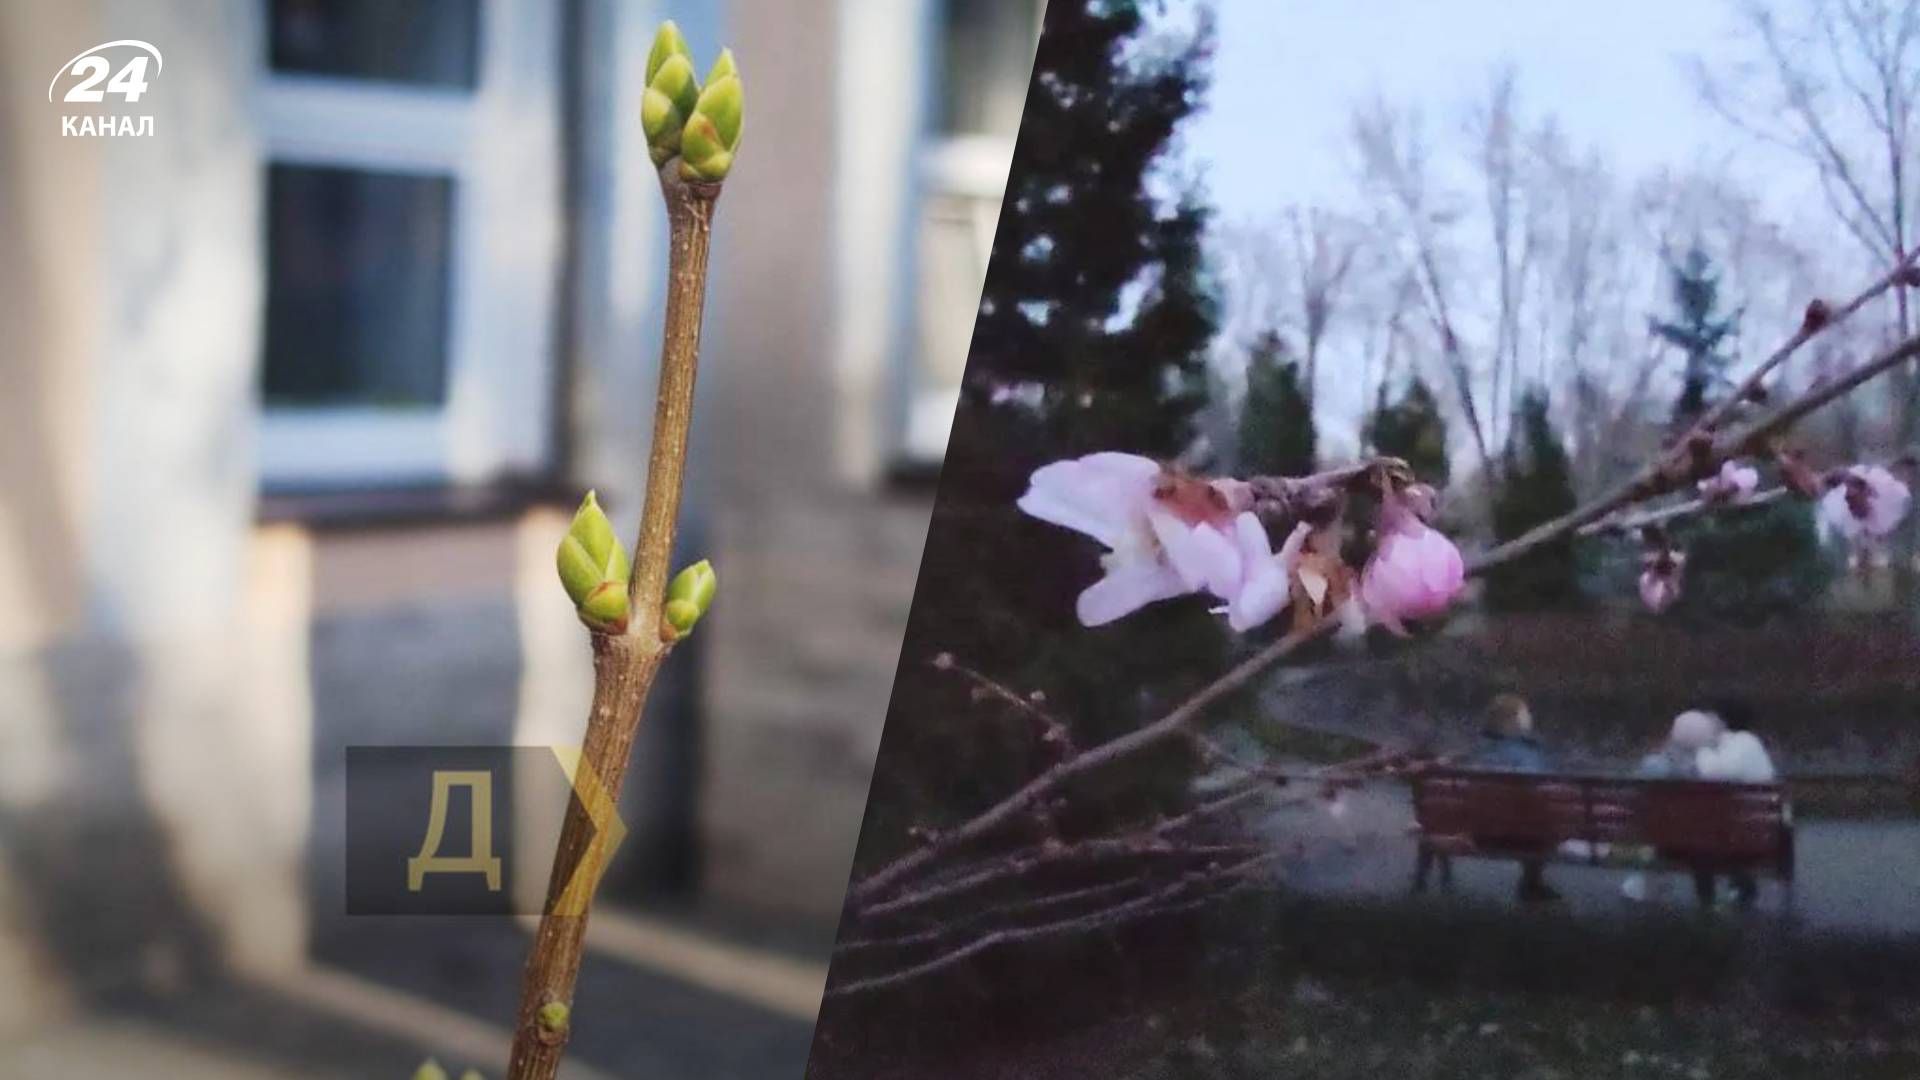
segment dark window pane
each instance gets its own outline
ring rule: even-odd
[[[478,0],[272,0],[270,7],[271,67],[280,71],[430,85],[472,87],[476,84],[479,22]]]
[[[1038,33],[1039,13],[1035,0],[945,0],[943,26],[943,70],[937,99],[938,129],[945,133],[1013,136],[1018,130]]]
[[[453,183],[448,177],[379,173],[340,168],[276,164],[270,166],[268,188],[268,284],[263,395],[268,406],[434,406],[445,403]]]

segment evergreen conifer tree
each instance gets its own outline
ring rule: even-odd
[[[1316,465],[1316,435],[1312,405],[1303,385],[1300,364],[1289,357],[1284,341],[1278,333],[1270,330],[1257,338],[1248,358],[1246,395],[1241,409],[1237,444],[1240,475],[1300,476],[1313,472]]]
[[[1423,379],[1414,377],[1397,401],[1389,403],[1384,392],[1364,426],[1365,441],[1374,453],[1398,457],[1407,461],[1421,481],[1443,489],[1451,478],[1446,423],[1437,398]]]
[[[1549,400],[1545,392],[1536,388],[1524,394],[1517,408],[1511,438],[1505,450],[1493,506],[1493,525],[1496,542],[1506,542],[1577,507],[1568,455],[1551,423]],[[1490,609],[1502,611],[1531,610],[1572,605],[1580,596],[1575,547],[1570,541],[1547,545],[1488,574],[1485,600]]]
[[[1656,317],[1649,320],[1651,332],[1681,350],[1684,360],[1681,390],[1674,407],[1676,425],[1685,425],[1701,415],[1727,383],[1725,371],[1732,359],[1723,348],[1737,331],[1741,312],[1720,313],[1719,274],[1708,255],[1696,244],[1678,261],[1669,260],[1668,269],[1673,314],[1667,318]]]
[[[1206,357],[1218,317],[1201,246],[1207,217],[1197,190],[1179,185],[1168,151],[1179,124],[1200,106],[1213,33],[1204,18],[1190,36],[1150,23],[1147,4],[1118,0],[1056,0],[1048,6],[971,349],[965,386],[948,450],[860,845],[863,864],[900,851],[913,825],[938,827],[1002,797],[1045,767],[1058,748],[1038,743],[1028,722],[975,698],[962,680],[929,672],[929,659],[944,653],[1023,690],[1040,691],[1078,745],[1092,745],[1138,727],[1143,718],[1200,685],[1230,645],[1220,621],[1201,600],[1163,603],[1110,626],[1088,631],[1075,622],[1075,594],[1100,576],[1097,544],[1022,514],[1014,505],[1037,465],[1097,451],[1125,451],[1171,460],[1189,446],[1206,400]],[[1184,804],[1196,761],[1186,746],[1172,746],[1104,774],[1077,794],[1074,811],[1111,823]]]
[[[1177,127],[1200,104],[1212,38],[1209,21],[1182,47],[1140,48],[1150,31],[1144,4],[1122,0],[1073,0],[1048,7],[976,325],[965,385],[972,403],[990,406],[1011,388],[1038,391],[1041,442],[1054,457],[1117,448],[1172,457],[1185,447],[1205,398],[1205,356],[1217,322],[1217,300],[1207,274],[1202,242],[1209,214],[1195,185],[1181,183],[1164,156]]]

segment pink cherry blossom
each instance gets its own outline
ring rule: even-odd
[[[1750,497],[1758,487],[1759,477],[1757,470],[1733,460],[1725,461],[1716,476],[1700,481],[1698,488],[1702,498],[1709,502],[1727,502]]]
[[[1823,529],[1841,537],[1854,547],[1857,553],[1871,551],[1897,528],[1909,509],[1912,497],[1908,486],[1884,467],[1873,465],[1855,465],[1841,471],[1820,500],[1819,508]]]
[[[1458,549],[1449,539],[1422,520],[1422,512],[1431,513],[1432,491],[1417,484],[1405,492],[1388,495],[1382,504],[1378,543],[1362,574],[1360,593],[1368,618],[1399,634],[1405,634],[1404,621],[1438,615],[1445,612],[1464,587],[1464,564]]]
[[[1292,576],[1311,527],[1305,523],[1298,524],[1278,552],[1272,552],[1266,528],[1252,512],[1242,512],[1235,520],[1235,537],[1241,558],[1242,574],[1239,584],[1225,607],[1217,610],[1225,613],[1233,630],[1244,632],[1266,623],[1289,606]]]
[[[1206,590],[1229,601],[1238,590],[1242,576],[1240,551],[1231,535],[1234,518],[1250,501],[1248,491],[1233,482],[1209,482],[1172,473],[1151,459],[1125,453],[1105,452],[1043,466],[1031,475],[1029,488],[1016,504],[1028,515],[1087,535],[1109,549],[1102,559],[1103,577],[1081,593],[1076,606],[1079,620],[1089,628],[1111,622],[1154,602]]]

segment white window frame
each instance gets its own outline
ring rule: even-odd
[[[914,227],[924,230],[931,224],[929,211],[936,200],[966,206],[977,277],[984,283],[1014,150],[1014,138],[982,134],[963,134],[932,138],[920,161],[922,193],[921,210]],[[906,401],[896,456],[907,466],[936,465],[943,459],[960,397],[959,387],[928,385],[928,351],[948,344],[930,342],[928,298],[924,289],[912,299],[916,330],[901,377],[906,385]],[[970,346],[970,340],[956,343],[963,354]]]
[[[932,223],[929,211],[935,200],[965,206],[977,264],[976,274],[983,286],[992,253],[993,241],[1015,151],[1016,136],[978,132],[935,133],[925,140],[919,155],[920,211],[912,222],[917,236]],[[897,378],[902,385],[903,406],[893,452],[897,463],[912,469],[938,465],[943,460],[960,397],[959,386],[929,385],[929,348],[947,348],[946,343],[933,343],[924,286],[911,299],[914,329]],[[1043,26],[1046,3],[1034,2],[1031,45],[1036,45]],[[964,353],[970,348],[971,334],[956,346]]]
[[[417,409],[258,406],[256,443],[262,484],[282,488],[480,482],[502,474],[539,472],[547,464],[552,391],[553,277],[559,255],[558,7],[546,0],[480,0],[476,81],[472,89],[305,75],[273,70],[262,42],[257,94],[262,168],[281,163],[451,177],[453,184],[451,259],[448,275],[445,404]]]

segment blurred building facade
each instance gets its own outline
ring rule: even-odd
[[[89,0],[0,8],[0,325],[7,329],[0,419],[0,985],[16,994],[75,964],[50,926],[83,897],[170,897],[207,932],[206,955],[258,966],[296,965],[337,894],[343,748],[356,744],[577,742],[591,680],[583,635],[552,576],[551,553],[580,490],[596,486],[625,531],[637,520],[663,293],[663,215],[637,118],[643,64],[656,20],[675,17],[702,57],[730,44],[747,72],[748,142],[720,203],[684,551],[714,558],[721,598],[651,712],[627,799],[634,836],[610,887],[627,896],[676,882],[722,904],[816,922],[836,911],[855,839],[937,473],[1039,23],[1038,0],[839,0],[835,3],[452,0],[395,5],[347,0]],[[137,103],[66,104],[45,82],[69,56],[120,38],[152,42],[165,56]],[[64,114],[152,116],[151,137],[63,135]],[[131,928],[121,945],[148,967],[180,962],[165,930]]]

